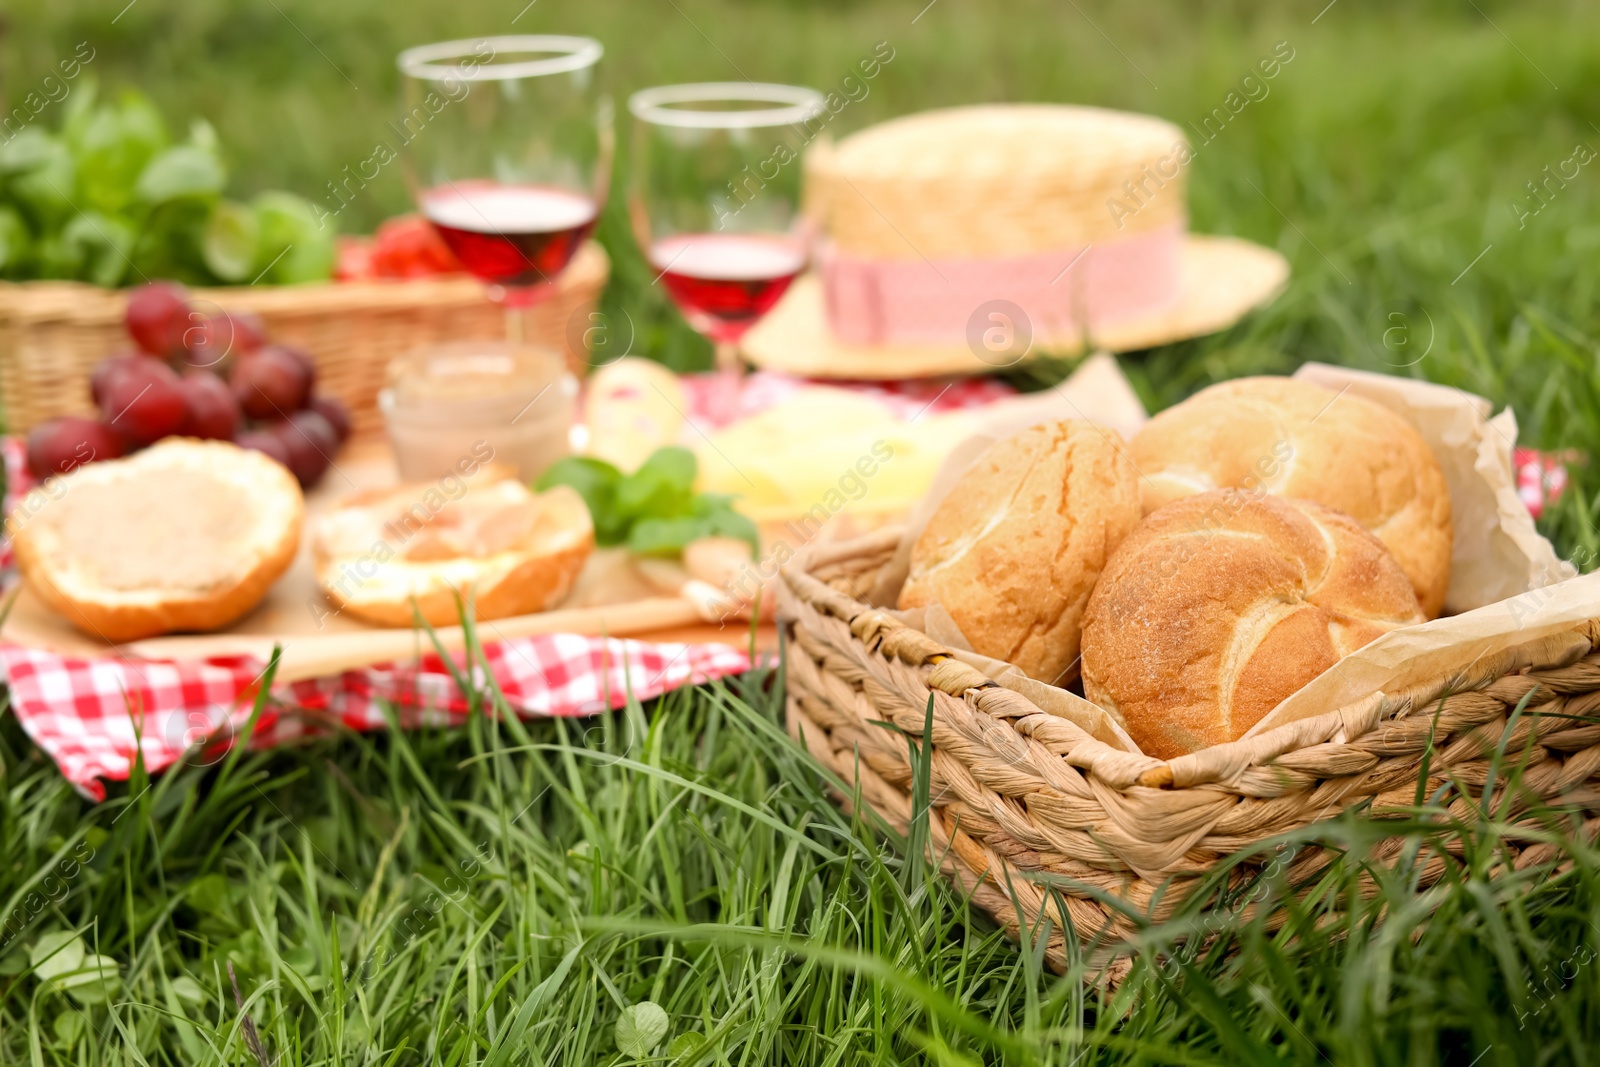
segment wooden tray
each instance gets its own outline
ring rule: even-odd
[[[419,630],[373,628],[346,616],[332,614],[315,581],[307,535],[295,562],[254,611],[227,629],[216,633],[169,635],[114,645],[78,631],[23,587],[0,633],[6,641],[72,656],[121,655],[160,660],[192,660],[244,655],[266,660],[276,645],[283,649],[277,678],[288,681],[323,676],[431,651],[431,640]],[[620,549],[598,549],[591,557],[575,590],[558,610],[476,623],[480,641],[488,642],[545,633],[573,633],[692,643],[716,642],[747,649],[751,640],[748,624],[733,621],[721,626],[704,620],[690,600],[655,589]],[[307,500],[308,521],[351,492],[393,484],[399,481],[387,445],[380,441],[365,441],[347,447]],[[449,649],[461,648],[464,636],[459,625],[436,630],[442,643]],[[775,631],[770,625],[757,634],[760,648],[776,647]]]

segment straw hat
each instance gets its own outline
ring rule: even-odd
[[[1193,152],[1178,127],[1152,117],[1092,108],[1045,105],[988,105],[924,112],[865,129],[832,146],[817,144],[806,160],[806,201],[824,231],[815,271],[800,279],[741,345],[745,357],[760,367],[815,377],[888,378],[991,372],[1044,353],[1070,354],[1089,346],[1119,351],[1145,348],[1223,329],[1281,292],[1289,273],[1286,261],[1274,251],[1237,239],[1188,235],[1185,180]]]

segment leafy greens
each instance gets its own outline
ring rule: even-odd
[[[569,457],[554,464],[538,479],[535,488],[541,491],[563,484],[579,492],[588,506],[595,529],[596,541],[602,545],[625,544],[636,555],[668,557],[678,555],[689,542],[707,536],[727,536],[748,542],[753,552],[759,552],[759,536],[753,521],[733,509],[731,495],[693,492],[698,470],[694,453],[678,446],[658,448],[635,472],[625,475],[610,463],[589,457]]]
[[[162,118],[148,99],[134,91],[125,92],[113,103],[98,100],[94,84],[86,80],[66,102],[59,131],[52,133],[37,123],[20,128],[0,145],[0,279],[74,279],[114,288],[160,277],[198,285],[265,283],[288,284],[327,279],[334,263],[334,232],[321,226],[311,203],[286,193],[267,191],[246,204],[223,198],[227,174],[217,136],[210,124],[197,119],[183,143],[173,143]]]

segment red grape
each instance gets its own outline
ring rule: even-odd
[[[229,356],[228,331],[225,325],[220,325],[216,319],[197,316],[198,320],[185,331],[183,347],[178,354],[178,362],[186,368],[219,370],[225,359]]]
[[[238,402],[232,390],[217,376],[207,371],[196,371],[185,375],[180,384],[187,405],[187,415],[182,433],[194,437],[225,440],[231,440],[237,431],[241,416]]]
[[[174,355],[183,348],[185,331],[192,325],[186,289],[174,282],[153,282],[136,288],[130,292],[125,312],[125,326],[131,338],[145,352],[164,358]]]
[[[344,404],[336,398],[325,396],[313,396],[308,405],[309,409],[321,415],[329,422],[341,444],[349,438],[351,431],[351,420],[348,410]]]
[[[232,369],[231,384],[245,414],[256,419],[284,418],[302,407],[310,389],[309,377],[298,357],[288,350],[275,346],[268,346],[243,358]]]
[[[338,446],[337,436],[333,428],[323,416],[313,411],[301,411],[274,426],[273,431],[283,443],[289,454],[289,468],[304,487],[310,487],[331,466],[332,457]]]
[[[235,361],[259,350],[265,342],[264,328],[258,316],[251,313],[222,313],[204,317],[186,331],[181,359],[187,366],[221,371],[226,361],[231,359]]]
[[[261,452],[287,468],[289,464],[289,453],[282,439],[270,430],[258,429],[244,432],[238,436],[235,443],[242,448]]]
[[[107,387],[113,379],[124,371],[149,359],[147,355],[134,352],[123,352],[108,357],[97,364],[92,374],[90,383],[91,397],[97,407],[101,404]]]
[[[302,349],[284,345],[273,345],[272,348],[284,354],[284,356],[295,361],[302,369],[305,376],[306,386],[306,392],[301,402],[302,407],[309,403],[316,376],[316,366],[311,356]]]
[[[222,313],[225,336],[233,353],[240,356],[260,350],[267,342],[266,328],[260,316],[252,311],[235,311]]]
[[[106,385],[100,406],[103,418],[131,448],[142,447],[162,437],[181,431],[187,415],[187,406],[179,378],[167,365],[154,360],[142,360],[114,375]]]
[[[98,460],[118,458],[123,454],[122,442],[107,425],[92,419],[79,416],[67,416],[46,421],[33,429],[27,437],[27,460],[29,469],[34,477],[41,480],[55,474],[64,474],[83,464]]]

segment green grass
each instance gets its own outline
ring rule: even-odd
[[[1373,827],[1353,817],[1325,832],[1346,854],[1304,900],[1288,899],[1276,879],[1231,892],[1269,903],[1283,930],[1248,917],[1151,929],[1128,980],[1109,999],[1075,974],[1053,977],[880,829],[840,814],[819,771],[785,740],[771,678],[685,692],[602,719],[342,738],[133,782],[101,807],[81,802],[7,718],[0,729],[0,907],[27,922],[0,950],[0,1063],[250,1063],[240,1020],[253,1019],[269,1063],[621,1063],[614,1028],[659,1004],[669,1024],[655,1051],[687,1063],[1533,1063],[1594,1061],[1600,1037],[1600,855],[1565,826],[1570,871],[1494,879],[1497,831],[1417,827],[1418,856],[1447,843],[1466,859],[1458,876],[1416,905],[1407,867],[1385,872],[1368,863]],[[430,38],[512,30],[593,32],[607,43],[613,92],[674,80],[748,77],[831,86],[881,39],[897,50],[866,98],[839,117],[839,133],[916,108],[980,100],[1077,100],[1199,121],[1278,40],[1296,57],[1188,169],[1195,229],[1246,236],[1284,250],[1296,273],[1286,296],[1232,331],[1126,359],[1124,364],[1153,408],[1225,377],[1324,360],[1455,384],[1515,408],[1528,444],[1592,449],[1600,439],[1599,172],[1591,163],[1521,228],[1510,204],[1581,141],[1599,147],[1600,50],[1591,7],[1575,3],[1213,3],[1187,6],[946,0],[902,3],[570,2],[509,0],[188,3],[160,0],[73,5],[17,0],[4,53],[7,92],[18,98],[81,39],[93,41],[102,86],[141,85],[177,123],[207,116],[228,146],[240,192],[279,186],[314,196],[344,165],[364,158],[395,107],[394,51]],[[684,367],[707,355],[653,288],[613,203],[601,231],[617,265],[606,311],[635,325],[637,348]],[[54,931],[74,931],[118,969],[108,1003],[78,1004],[29,971],[28,949]],[[1543,524],[1563,555],[1593,563],[1600,470],[1586,464]],[[391,169],[345,215],[361,230],[407,205]],[[1177,936],[1218,935],[1206,953],[1170,952]],[[1364,870],[1380,878],[1372,900],[1355,892]],[[231,963],[247,1008],[234,1004]]]
[[[1297,901],[1275,876],[1219,893],[1222,919],[1186,916],[1145,934],[1134,969],[1114,996],[1084,984],[1099,972],[1085,964],[1060,977],[1044,971],[1037,942],[1020,950],[891,835],[839,812],[820,775],[783,735],[773,678],[759,674],[586,722],[502,723],[475,716],[466,729],[351,737],[133,780],[120,798],[88,810],[11,728],[0,739],[7,774],[0,809],[10,913],[49,900],[31,927],[0,950],[0,1060],[9,1063],[249,1063],[242,1018],[253,1019],[270,1063],[631,1063],[617,1049],[616,1020],[644,1001],[666,1013],[655,1059],[698,1064],[832,1063],[1297,1062],[1384,1063],[1585,1061],[1593,1056],[1600,968],[1594,968],[1600,855],[1569,838],[1575,869],[1554,883],[1538,872],[1490,880],[1500,845],[1495,828],[1418,831],[1414,863],[1392,871],[1363,862],[1377,831],[1353,818],[1317,835],[1348,854]],[[71,931],[116,965],[105,1003],[81,1004],[29,972],[25,947],[46,931]],[[1414,898],[1414,869],[1445,841],[1466,860],[1458,875],[1426,899]],[[1363,901],[1354,880],[1365,871],[1381,879],[1376,897]],[[245,999],[242,1014],[231,991],[230,965]],[[1198,935],[1205,948],[1176,948],[1181,936]]]

